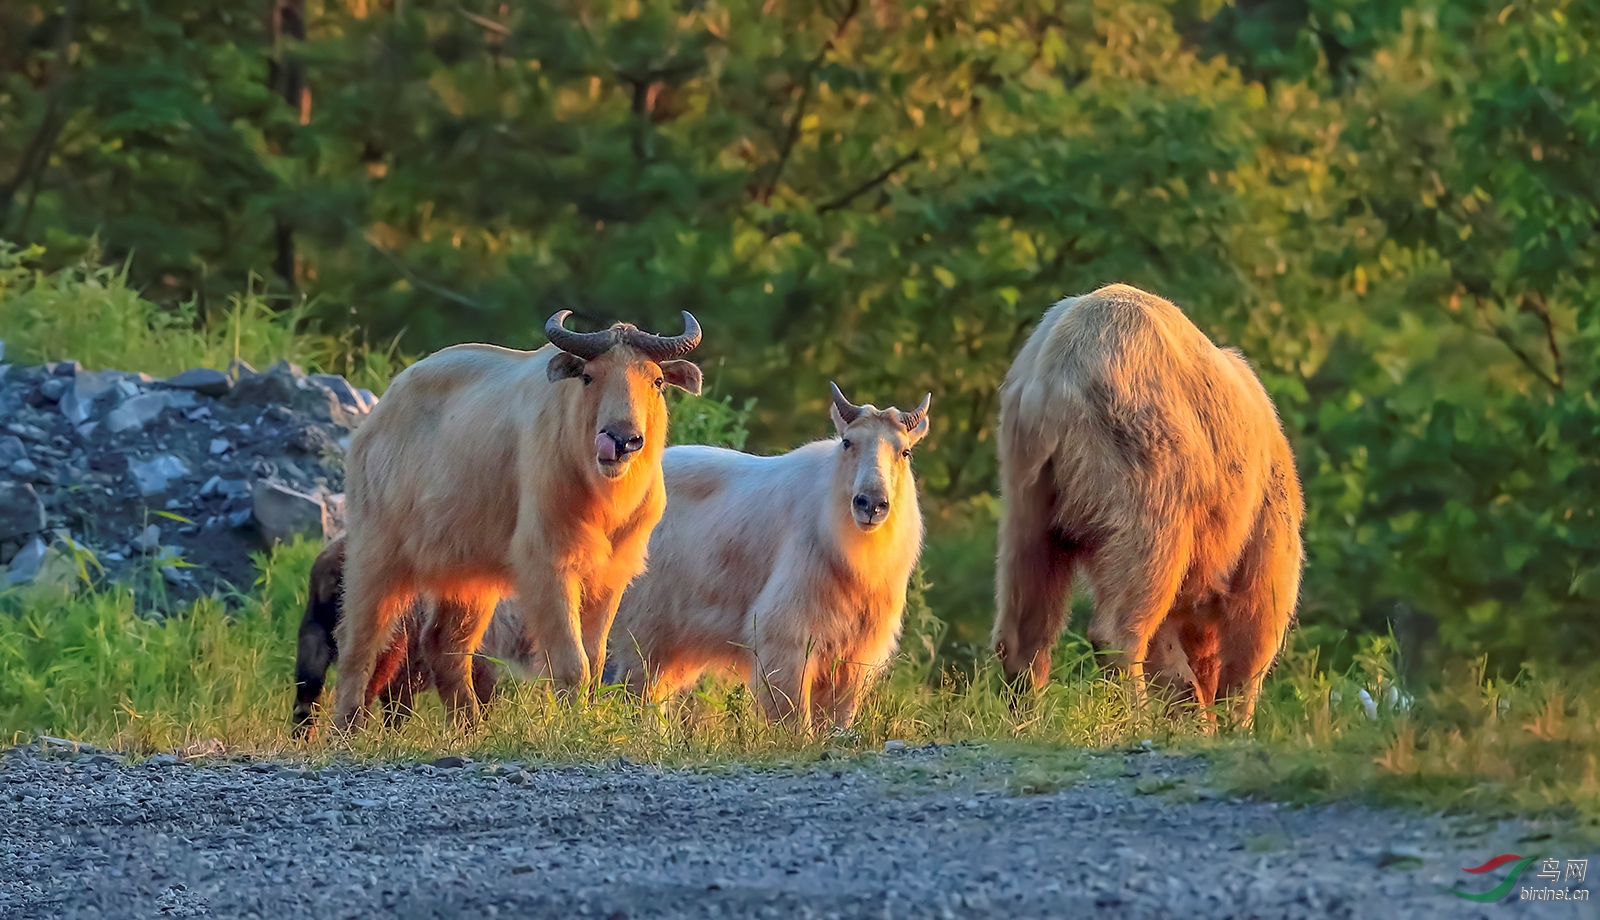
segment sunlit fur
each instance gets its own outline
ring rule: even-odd
[[[927,418],[907,432],[897,411],[867,407],[848,425],[834,408],[835,425],[843,439],[813,442],[781,456],[759,457],[712,447],[671,447],[663,458],[669,508],[651,540],[651,569],[626,593],[612,637],[616,673],[634,692],[658,701],[690,685],[708,668],[730,666],[740,672],[770,719],[849,725],[865,683],[883,668],[898,643],[909,578],[921,550],[923,527],[910,460],[903,454],[927,433]],[[887,517],[868,530],[851,511],[854,495],[877,490],[890,502]]]
[[[1139,682],[1157,630],[1176,635],[1193,670],[1194,697],[1205,707],[1221,696],[1236,696],[1238,714],[1248,720],[1262,679],[1278,652],[1295,609],[1301,566],[1302,498],[1290,448],[1268,395],[1240,353],[1217,347],[1170,302],[1123,284],[1055,304],[1018,355],[1002,387],[999,450],[1003,504],[993,642],[1008,676],[1029,672],[1036,686],[1048,679],[1051,648],[1064,624],[1073,575],[1082,569],[1096,597],[1089,638]]]
[[[313,564],[309,578],[307,607],[299,629],[296,663],[296,696],[292,723],[296,736],[309,732],[329,668],[337,662],[338,654],[334,635],[340,612],[346,540],[341,536],[325,546]],[[392,631],[390,645],[380,653],[366,694],[367,705],[378,704],[388,722],[395,723],[411,710],[415,696],[434,686],[431,660],[435,655],[424,641],[435,634],[431,627],[440,605],[420,596],[409,605]],[[531,668],[531,652],[520,613],[508,601],[500,602],[472,666],[473,690],[481,705],[493,698],[499,671],[491,659],[507,663],[518,674]]]
[[[562,353],[552,346],[526,353],[482,344],[448,347],[403,371],[352,440],[347,462],[348,546],[344,611],[338,630],[341,675],[336,694],[335,725],[347,729],[361,723],[365,685],[399,615],[417,593],[431,595],[441,607],[428,644],[440,653],[433,667],[440,695],[459,721],[472,721],[479,712],[468,665],[499,598],[514,593],[524,609],[527,641],[540,650],[558,690],[584,687],[603,663],[606,638],[621,592],[644,567],[648,538],[666,503],[659,470],[668,419],[658,383],[663,367],[621,343],[583,366],[592,383],[573,376],[553,381],[547,363]],[[617,469],[602,471],[595,453],[596,432],[606,427],[644,436],[644,445]]]

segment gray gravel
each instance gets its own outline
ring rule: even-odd
[[[1159,753],[1107,755],[1061,776],[1088,776],[1065,786],[998,764],[984,752],[916,749],[785,770],[679,771],[628,765],[524,769],[521,765],[391,766],[305,769],[268,764],[196,766],[172,761],[125,765],[118,758],[13,750],[0,766],[0,917],[596,917],[724,917],[907,918],[1596,917],[1596,904],[1512,903],[1480,907],[1441,890],[1450,884],[1485,891],[1495,879],[1459,872],[1497,853],[1557,849],[1556,841],[1526,842],[1530,828],[1350,807],[1297,809],[1214,797],[1201,764]]]

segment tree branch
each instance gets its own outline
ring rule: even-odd
[[[1559,388],[1564,382],[1563,357],[1556,337],[1553,320],[1547,305],[1541,297],[1529,294],[1522,297],[1520,301],[1521,312],[1531,313],[1537,317],[1544,328],[1547,344],[1552,360],[1555,384]]]
[[[488,31],[496,33],[502,36],[510,36],[512,32],[510,27],[491,19],[473,13],[457,5],[455,11],[468,21]]]
[[[447,300],[481,312],[486,312],[487,308],[483,304],[457,292],[419,277],[396,255],[363,233],[363,240],[393,265],[396,270],[410,283],[417,288],[428,291]]]
[[[814,77],[837,40],[841,38],[859,11],[860,0],[852,0],[842,16],[836,20],[834,32],[808,64],[803,74],[802,80],[804,89],[793,114],[789,120],[778,158],[773,165],[769,176],[761,185],[755,196],[763,205],[768,202],[797,144],[801,131],[801,124],[815,88]]]
[[[920,154],[920,149],[914,149],[894,162],[880,173],[865,182],[837,197],[819,206],[816,212],[820,214],[843,208],[859,197],[888,181],[898,170],[916,160]]]
[[[64,8],[49,71],[46,108],[41,124],[27,146],[11,180],[0,188],[0,233],[6,229],[15,194],[25,186],[31,185],[36,196],[39,178],[49,162],[50,156],[66,120],[60,112],[66,82],[67,60],[70,51],[72,38],[83,0],[70,0]]]
[[[1485,329],[1479,330],[1501,341],[1514,356],[1531,372],[1539,379],[1553,389],[1560,390],[1562,386],[1560,379],[1550,374],[1526,351],[1517,343],[1511,330],[1500,324],[1491,322],[1485,319],[1484,323]],[[1474,298],[1478,308],[1478,316],[1482,316],[1482,298]]]

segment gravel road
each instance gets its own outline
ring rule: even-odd
[[[1297,809],[1211,796],[1201,763],[1156,752],[1096,756],[1071,784],[1029,779],[979,752],[937,747],[773,770],[679,771],[629,765],[525,769],[517,765],[331,767],[316,771],[266,764],[121,763],[116,758],[14,749],[0,763],[0,917],[592,917],[604,920],[655,917],[968,918],[1597,917],[1595,902],[1475,905],[1442,891],[1449,885],[1485,891],[1505,872],[1470,877],[1459,870],[1502,852],[1556,851],[1557,841],[1529,842],[1530,828],[1350,807]]]

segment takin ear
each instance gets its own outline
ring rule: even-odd
[[[547,365],[547,376],[551,383],[580,376],[584,371],[586,362],[581,358],[565,351],[561,351],[551,357]]]
[[[911,446],[918,444],[927,434],[929,430],[929,420],[925,415],[917,424],[908,430],[908,439]]]
[[[701,369],[695,363],[685,360],[669,360],[660,364],[664,381],[669,384],[680,388],[694,395],[701,395],[703,378]]]

